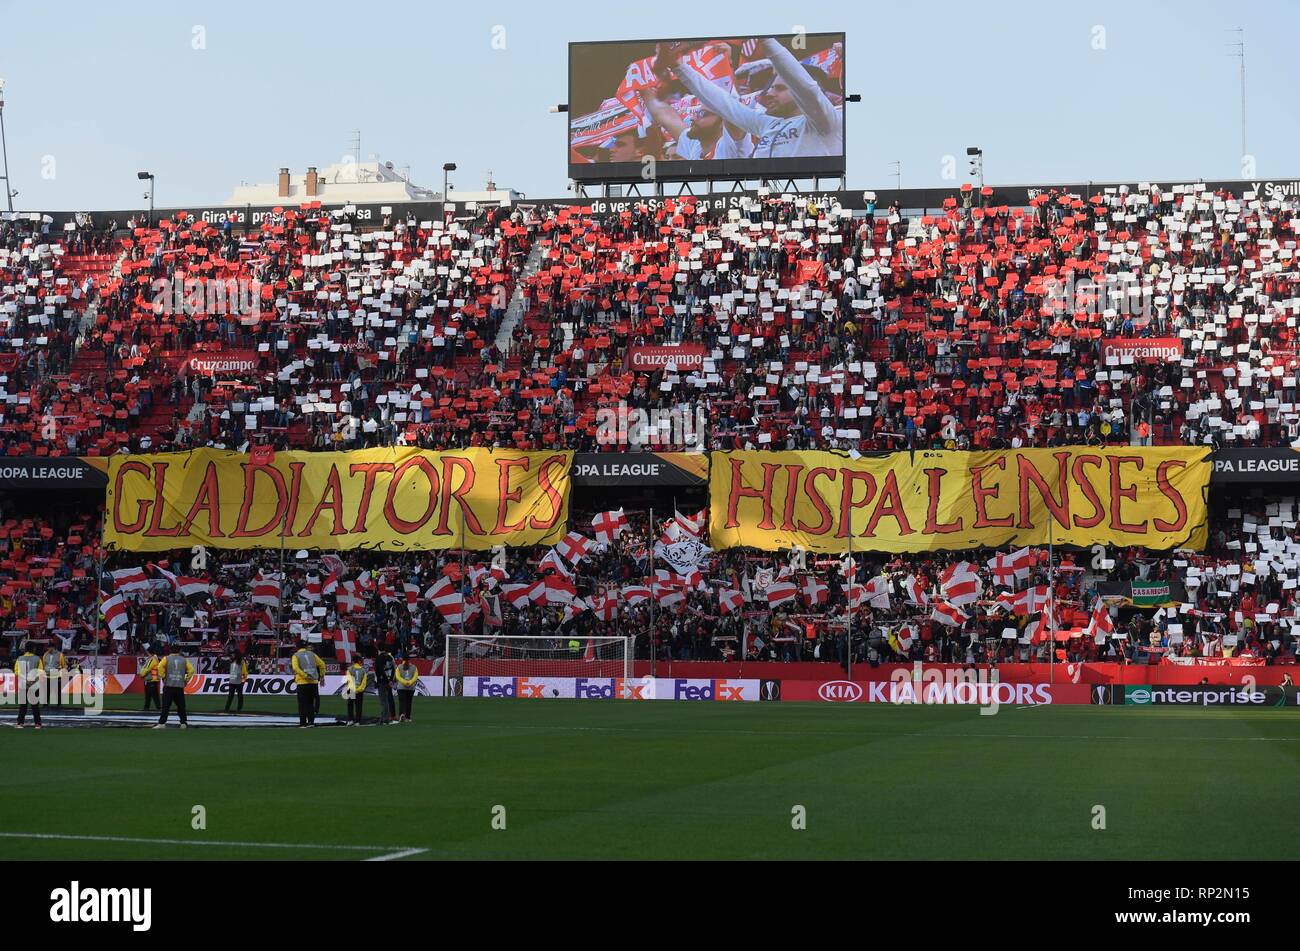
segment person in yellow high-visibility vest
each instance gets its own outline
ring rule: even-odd
[[[160,695],[161,683],[161,675],[159,669],[161,661],[158,655],[155,645],[150,644],[148,648],[145,662],[140,674],[144,685],[144,710],[148,711],[151,707],[161,711]]]
[[[186,708],[185,687],[189,680],[195,673],[194,667],[176,645],[168,645],[167,653],[158,666],[163,684],[163,697],[159,721],[154,728],[165,728],[172,704],[176,705],[182,730],[188,727]]]
[[[348,715],[351,725],[358,725],[361,719],[364,695],[368,681],[367,672],[359,655],[347,669]]]
[[[397,687],[399,711],[399,721],[411,721],[411,713],[412,703],[418,679],[418,670],[406,652],[402,652],[400,661],[396,667],[395,676],[397,683]]]
[[[302,639],[298,651],[293,655],[291,664],[294,675],[300,723],[300,728],[306,728],[314,725],[319,696],[319,689],[325,674],[325,664],[309,646],[307,640]]]
[[[228,662],[228,695],[225,707],[226,712],[230,712],[233,701],[238,700],[237,712],[242,712],[244,700],[244,687],[248,679],[248,671],[247,662],[242,656],[237,649],[232,649]]]
[[[41,658],[43,670],[47,679],[47,705],[58,707],[62,705],[61,695],[62,675],[67,668],[67,662],[64,654],[51,644],[45,651]]]
[[[24,728],[26,715],[30,706],[33,716],[35,729],[42,729],[40,706],[40,700],[45,691],[43,660],[33,652],[31,643],[26,643],[23,648],[23,652],[14,662],[17,695],[19,699],[17,720],[15,727],[19,729]]]

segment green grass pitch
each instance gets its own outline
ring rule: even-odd
[[[415,723],[384,727],[298,729],[11,729],[12,709],[4,711],[0,859],[359,859],[423,848],[407,858],[801,859],[806,858],[953,859],[1292,859],[1300,857],[1295,791],[1300,783],[1300,719],[1293,710],[1090,707],[1005,707],[990,717],[971,707],[800,704],[429,699],[416,700]],[[257,698],[248,709],[289,713],[291,698]],[[342,699],[324,698],[321,714],[342,713]],[[192,829],[194,806],[205,807],[206,830]],[[222,700],[203,697],[191,709],[219,710]],[[505,829],[492,828],[495,806],[504,806]],[[792,828],[796,805],[806,812],[806,829]],[[1105,830],[1093,829],[1095,806],[1105,809]],[[114,706],[136,708],[139,698],[114,698]],[[53,834],[77,838],[41,839],[14,835]]]

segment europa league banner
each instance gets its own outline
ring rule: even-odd
[[[298,548],[406,550],[457,549],[486,550],[498,545],[521,546],[557,543],[567,531],[572,452],[527,452],[481,449],[435,452],[406,448],[384,448],[342,452],[284,452],[263,457],[206,449],[180,453],[111,457],[108,472],[106,544],[132,551],[160,551],[199,545],[231,549],[274,548],[282,544]]]
[[[844,552],[852,539],[853,550],[899,552],[1047,544],[1142,546],[1153,549],[1204,548],[1207,535],[1207,493],[1211,470],[1208,447],[1130,448],[1075,447],[987,452],[921,451],[857,457],[825,451],[791,452],[736,451],[711,454],[709,543],[715,548],[743,546],[771,550],[799,547],[816,552]]]

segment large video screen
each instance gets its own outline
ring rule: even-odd
[[[569,50],[569,176],[579,182],[843,173],[845,164],[844,96],[845,35],[841,33],[768,36],[572,43]]]

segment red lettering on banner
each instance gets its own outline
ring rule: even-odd
[[[201,487],[189,512],[179,528],[178,535],[188,535],[200,512],[206,511],[208,515],[208,534],[213,537],[225,537],[220,528],[220,486],[215,462],[209,460]]]
[[[432,516],[438,504],[440,480],[437,470],[428,459],[422,456],[415,456],[396,467],[389,484],[384,507],[384,516],[389,525],[400,534],[411,534],[423,526]],[[406,471],[416,469],[423,472],[428,482],[428,502],[422,515],[414,521],[409,521],[398,516],[395,506],[395,495]]]
[[[449,526],[449,519],[451,503],[454,498],[461,509],[461,517],[458,521],[457,535],[463,540],[466,534],[470,532],[476,535],[484,534],[482,527],[464,496],[472,491],[476,478],[474,466],[467,458],[453,456],[443,456],[441,460],[442,474],[442,513],[433,535],[449,535],[453,533]],[[459,469],[463,475],[460,485],[453,491],[451,469]]]
[[[1105,516],[1105,508],[1094,486],[1084,470],[1085,465],[1093,465],[1099,468],[1105,465],[1103,457],[1095,454],[1082,454],[1075,457],[1071,466],[1071,473],[1074,480],[1093,507],[1094,515],[1083,518],[1076,514],[1073,518],[1074,525],[1079,528],[1093,528],[1100,524]]]
[[[281,473],[270,465],[243,464],[244,476],[243,495],[237,520],[236,528],[231,537],[258,537],[266,534],[279,525],[284,517],[287,506],[285,483]],[[263,527],[251,530],[247,526],[255,496],[256,476],[260,472],[264,473],[271,479],[276,491],[277,505],[275,514]]]
[[[564,499],[562,493],[556,487],[550,473],[551,467],[559,467],[564,473],[568,471],[565,455],[553,455],[543,461],[537,471],[539,486],[551,503],[552,511],[550,518],[544,519],[533,516],[529,518],[529,527],[535,529],[549,529],[555,525],[564,512]]]
[[[165,537],[176,536],[180,530],[179,524],[169,529],[165,528],[161,524],[164,512],[164,505],[163,492],[165,484],[168,464],[164,462],[154,462],[153,467],[154,499],[152,505],[152,517],[148,528],[144,533],[146,537]]]
[[[509,490],[510,469],[521,468],[527,473],[529,466],[529,459],[525,457],[515,459],[499,459],[495,460],[499,470],[498,477],[498,497],[497,520],[492,534],[506,534],[524,529],[526,518],[514,523],[506,523],[508,502],[518,503],[522,501],[523,488]]]
[[[876,481],[873,475],[867,472],[860,472],[841,467],[840,472],[844,480],[840,503],[840,528],[836,535],[837,538],[847,538],[851,529],[853,509],[867,506],[876,493]],[[853,501],[854,485],[858,481],[864,481],[867,487],[864,497],[860,502]]]
[[[938,512],[941,494],[941,485],[943,477],[947,474],[947,470],[942,468],[929,468],[924,470],[927,476],[928,504],[926,523],[922,534],[945,534],[959,532],[963,529],[963,522],[960,517],[954,522],[938,523]]]
[[[349,466],[349,475],[364,473],[365,478],[357,516],[351,531],[355,533],[363,533],[366,529],[368,511],[378,473],[383,472],[393,473],[394,463],[356,463]]]
[[[124,475],[129,471],[138,473],[148,478],[150,469],[145,464],[140,462],[129,461],[122,464],[118,471],[114,488],[114,501],[113,518],[119,532],[124,533],[135,533],[140,531],[146,523],[152,502],[145,500],[141,500],[137,502],[136,520],[128,524],[123,524],[120,509],[123,490]]]
[[[1059,500],[1053,496],[1045,478],[1024,455],[1017,456],[1019,483],[1019,503],[1020,515],[1019,528],[1026,529],[1036,527],[1030,516],[1030,485],[1036,486],[1053,519],[1068,529],[1070,522],[1068,481],[1067,483],[1069,452],[1057,452],[1052,454],[1058,463],[1057,482]]]
[[[1120,466],[1126,462],[1133,462],[1140,472],[1145,464],[1141,456],[1108,456],[1110,475],[1111,507],[1111,528],[1116,531],[1143,534],[1147,532],[1147,520],[1134,524],[1123,522],[1121,511],[1122,500],[1126,498],[1136,502],[1137,492],[1136,484],[1127,487],[1121,486],[1120,475]]]
[[[297,534],[301,537],[310,536],[318,518],[326,508],[330,509],[333,516],[333,526],[329,534],[335,536],[347,534],[343,513],[343,494],[337,465],[331,464],[324,489],[316,505],[303,530]]]
[[[821,521],[813,526],[801,521],[797,526],[799,531],[812,535],[825,535],[833,525],[833,515],[829,507],[816,488],[815,482],[818,476],[828,476],[833,480],[836,474],[834,469],[823,467],[814,467],[804,476],[803,489],[809,500],[818,511],[821,517]]]
[[[972,527],[976,529],[995,527],[1012,527],[1014,520],[1014,515],[1008,515],[1002,518],[990,518],[987,512],[986,499],[997,500],[1000,490],[998,485],[987,487],[982,484],[983,472],[989,468],[1006,469],[1007,456],[999,456],[995,463],[985,466],[972,467],[970,473],[973,501],[976,512],[976,519]]]
[[[1180,460],[1167,460],[1159,465],[1157,472],[1157,482],[1158,490],[1168,498],[1173,505],[1177,514],[1177,520],[1172,522],[1157,518],[1153,520],[1153,525],[1158,531],[1171,533],[1181,531],[1185,526],[1188,520],[1188,510],[1185,502],[1181,495],[1170,483],[1167,472],[1170,467],[1184,468],[1187,464]]]
[[[877,526],[882,517],[889,516],[894,518],[898,526],[900,537],[915,533],[907,520],[898,485],[895,471],[891,470],[887,475],[874,510],[864,533],[865,537],[873,537]]]
[[[804,468],[802,464],[788,464],[784,467],[786,471],[786,495],[781,526],[782,532],[790,532],[795,531],[794,518],[799,486],[799,477]]]
[[[726,528],[738,527],[737,510],[740,498],[755,498],[762,502],[763,517],[756,527],[765,530],[774,529],[772,497],[775,474],[779,466],[772,463],[763,463],[764,480],[761,488],[757,489],[745,486],[742,477],[742,461],[731,457],[730,462],[732,474],[728,505]]]

